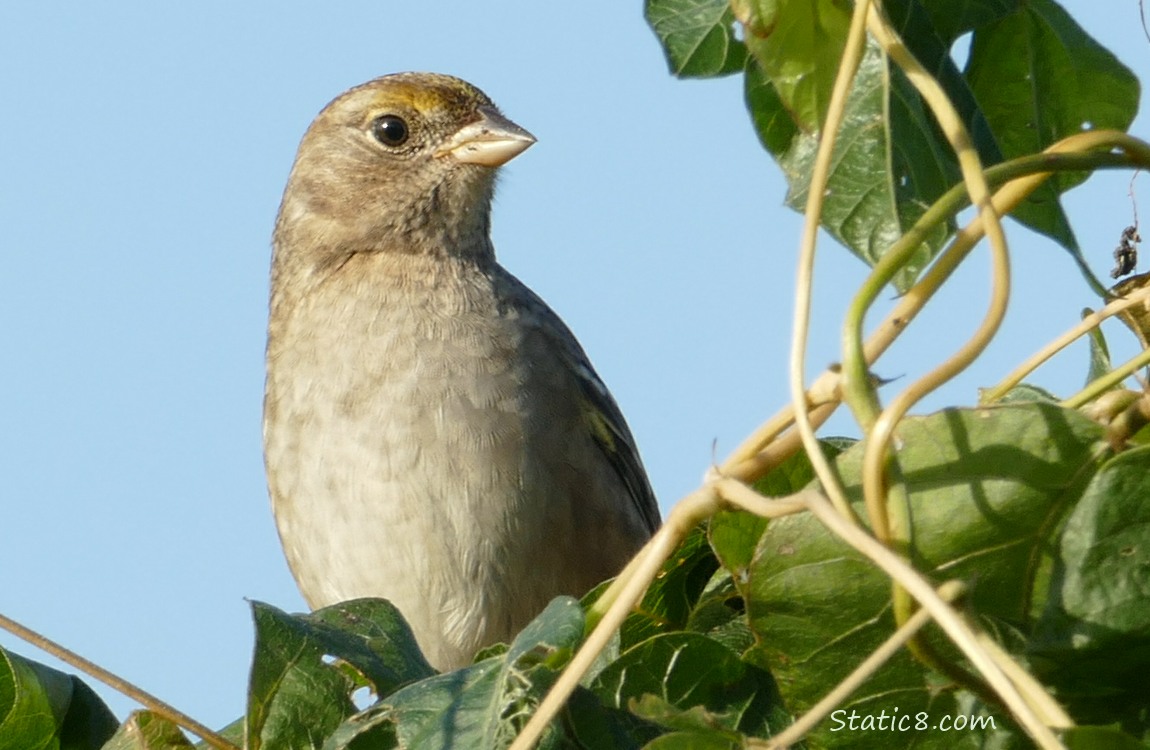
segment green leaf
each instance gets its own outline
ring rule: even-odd
[[[1058,4],[1050,0],[1033,0],[1018,4],[1012,12],[976,27],[965,75],[1006,159],[1036,153],[1066,136],[1086,130],[1111,128],[1126,131],[1138,109],[1139,85],[1134,74],[1085,32]],[[1061,243],[1082,267],[1086,265],[1058,198],[1061,193],[1084,181],[1086,174],[1056,173],[1012,214],[1017,220]]]
[[[892,95],[886,63],[877,46],[869,45],[846,105],[845,119],[832,155],[832,163],[821,221],[823,228],[865,262],[873,266],[891,246],[920,216],[948,183],[947,176],[955,170],[946,151],[939,146],[921,107],[905,92],[906,84],[898,75],[894,79],[896,95]],[[788,118],[786,107],[772,82],[755,64],[748,64],[745,86],[746,100],[762,143],[778,161],[788,181],[787,206],[804,211],[817,149],[817,136],[798,129]],[[941,248],[953,225],[942,224],[929,236],[894,282],[901,291],[908,288],[931,257]]]
[[[1041,387],[1025,383],[1021,383],[1010,389],[999,401],[1000,405],[1032,402],[1058,403],[1061,399]]]
[[[747,58],[744,74],[744,94],[746,106],[751,116],[754,128],[763,146],[783,168],[789,182],[792,174],[787,171],[783,161],[791,151],[811,151],[815,141],[805,138],[769,79],[763,72],[754,58]],[[792,185],[789,191],[793,192],[797,189]],[[812,164],[814,158],[808,157]]]
[[[683,731],[669,733],[661,736],[644,746],[644,750],[739,750],[745,745],[739,740],[733,740],[713,731]]]
[[[898,30],[904,42],[917,61],[934,76],[947,95],[973,140],[976,149],[985,166],[1002,161],[1002,155],[990,127],[962,71],[956,66],[952,53],[953,38],[948,36],[946,29],[964,15],[969,19],[979,17],[988,22],[1005,14],[1007,10],[1000,6],[994,8],[978,7],[976,2],[965,3],[965,13],[951,1],[941,13],[930,13],[919,0],[888,0],[883,4],[891,22]],[[897,174],[920,167],[921,159],[913,152],[928,149],[935,155],[926,166],[929,170],[907,185],[918,185],[917,192],[906,194],[920,199],[929,196],[931,202],[962,178],[956,158],[932,114],[914,87],[897,66],[891,66],[894,77],[891,120],[894,150],[892,161]],[[900,157],[906,143],[917,141],[918,145],[905,157]],[[904,115],[893,110],[895,106],[905,107]],[[1005,0],[1012,4],[1018,0]]]
[[[743,652],[753,644],[753,634],[748,627],[742,595],[735,583],[735,578],[744,578],[757,544],[768,524],[767,519],[744,511],[719,511],[707,523],[707,536],[711,546],[723,565],[708,584],[691,614],[689,629],[706,634],[738,653]],[[754,484],[754,489],[766,497],[781,497],[798,492],[814,480],[814,471],[805,453],[799,452],[786,459]],[[820,441],[825,458],[832,459],[855,443],[853,439],[832,437]]]
[[[0,648],[0,750],[97,750],[115,733],[118,722],[106,706],[87,685],[74,676],[53,669]]]
[[[1064,732],[1061,739],[1068,750],[1146,750],[1147,745],[1131,736],[1115,726],[1078,726]]]
[[[177,725],[149,711],[135,711],[119,729],[114,736],[101,750],[176,750],[180,748],[193,748],[192,744]]]
[[[584,617],[578,603],[567,596],[554,599],[540,616],[518,635],[505,653],[454,672],[439,675],[405,687],[347,721],[332,737],[327,750],[341,750],[372,731],[392,731],[399,747],[454,747],[505,748],[520,730],[583,637]],[[611,741],[600,746],[639,747],[628,730],[633,721],[616,716],[617,712],[607,712],[585,692],[567,707],[562,725],[552,725],[539,746],[547,749],[580,736],[611,737]]]
[[[724,567],[737,578],[744,578],[753,560],[756,546],[768,524],[767,519],[744,511],[721,511],[713,516],[708,523],[708,538]],[[799,452],[786,459],[770,472],[755,483],[754,489],[766,497],[782,497],[801,491],[816,477],[809,459],[804,452]],[[827,460],[832,460],[856,442],[846,438],[830,438],[819,441]]]
[[[755,482],[754,489],[767,497],[783,497],[800,491],[809,485],[816,477],[813,467],[805,452],[798,452],[783,461],[766,475]],[[828,461],[832,461],[859,441],[845,437],[819,438],[819,443],[823,455]]]
[[[1093,40],[1052,0],[972,0],[958,4],[944,0],[891,0],[883,5],[911,52],[936,77],[964,120],[986,167],[1018,155],[1034,153],[1083,127],[1128,129],[1138,105],[1138,84],[1132,73]],[[849,24],[850,4],[842,0],[740,0],[733,2],[746,42],[741,46],[730,28],[732,16],[721,0],[648,0],[648,17],[677,75],[713,75],[730,72],[744,60],[746,104],[763,145],[778,162],[788,180],[787,206],[804,209],[816,148]],[[957,159],[916,91],[871,42],[847,103],[844,122],[833,156],[822,226],[834,237],[871,266],[959,177]],[[1066,173],[1055,175],[1014,213],[1017,219],[1065,245],[1093,287],[1102,289],[1082,257],[1057,197],[1085,177]],[[953,219],[934,228],[893,281],[898,291],[906,291],[955,230]],[[957,70],[950,51],[958,36],[974,31],[965,71]]]
[[[636,715],[643,716],[656,723],[676,730],[657,738],[656,746],[678,746],[687,739],[701,743],[706,747],[744,747],[745,736],[736,731],[720,727],[712,714],[702,706],[695,706],[684,710],[653,693],[646,693],[638,698],[632,698],[629,703],[631,709]],[[650,744],[644,750],[649,750]]]
[[[422,658],[408,625],[394,606],[384,600],[366,599],[337,604],[308,615],[290,615],[259,601],[251,604],[256,627],[256,644],[250,680],[246,732],[249,750],[265,747],[319,747],[324,739],[357,710],[351,698],[353,691],[369,685],[378,696],[389,693],[399,685],[433,675],[434,671]]]
[[[553,679],[553,673],[536,667],[548,660],[564,661],[583,638],[583,614],[576,600],[564,597],[553,601],[513,642],[506,655],[455,673],[444,675],[412,686],[393,695],[388,702],[393,707],[399,737],[403,745],[417,747],[501,747],[513,738]],[[444,722],[445,711],[451,707],[452,722]]]
[[[293,616],[260,602],[252,602],[252,608],[256,629],[256,642],[249,687],[246,736],[251,749],[285,747],[314,748],[346,717],[355,711],[350,697],[356,686],[353,680],[335,666],[325,662],[326,649],[301,616]]]
[[[1107,374],[1112,370],[1111,358],[1105,337],[1099,326],[1089,330],[1090,358],[1088,373],[1085,381],[1087,385]],[[1084,319],[1095,312],[1089,308],[1085,308],[1080,316]]]
[[[243,747],[245,742],[245,717],[242,716],[229,724],[217,730],[216,734],[226,740],[231,742],[238,747]],[[215,750],[215,748],[202,739],[194,744],[195,750]]]
[[[568,701],[562,720],[566,742],[555,742],[556,746],[565,748],[585,748],[589,750],[604,748],[623,750],[637,750],[650,747],[649,742],[659,735],[660,728],[625,711],[604,704],[589,690],[580,686]]]
[[[981,26],[995,21],[1016,10],[1023,0],[964,0],[960,3],[956,3],[952,0],[918,0],[918,4],[930,15],[932,25],[944,44],[949,46],[963,34]]]
[[[1064,700],[1072,700],[1087,722],[1103,724],[1131,717],[1115,715],[1120,706],[1130,707],[1130,698],[1137,698],[1135,705],[1145,706],[1145,676],[1150,667],[1150,502],[1150,445],[1125,451],[1107,462],[1093,479],[1066,522],[1060,540],[1046,608],[1037,627],[1031,651],[1036,667],[1057,685]],[[1148,717],[1141,717],[1144,728]]]
[[[743,68],[747,49],[734,35],[734,19],[728,0],[647,0],[645,7],[646,20],[662,44],[671,72],[679,78],[720,76],[739,71]]]
[[[1034,577],[1053,527],[1079,495],[1105,448],[1103,428],[1074,411],[1042,403],[953,411],[903,421],[899,429],[898,463],[908,491],[913,522],[911,557],[916,567],[937,581],[958,578],[972,584],[968,604],[974,613],[1008,623],[1026,622]],[[837,539],[807,513],[773,520],[761,539],[742,588],[758,643],[746,657],[772,669],[790,709],[798,715],[835,685],[894,630],[889,579],[868,560]],[[921,666],[904,651],[894,658],[842,707],[870,715],[899,708],[903,712],[955,713],[954,697],[933,684]],[[861,515],[861,446],[841,454],[834,464]],[[888,747],[890,737],[835,734],[823,728],[814,735],[825,746]]]
[[[59,733],[61,750],[83,750],[100,747],[102,740],[115,730],[117,719],[104,702],[88,684],[75,675],[68,675],[71,682],[71,698]]]
[[[845,45],[851,15],[850,4],[842,0],[749,0],[748,5],[752,16],[746,26],[746,45],[771,83],[799,128],[808,133],[817,133],[825,120],[838,63]]]
[[[627,648],[658,633],[686,628],[692,613],[706,585],[720,565],[709,546],[703,527],[697,527],[688,536],[676,551],[665,563],[640,603],[626,621],[622,629],[621,648]]]
[[[684,629],[705,635],[737,653],[742,653],[753,645],[754,637],[749,628],[745,614],[745,606],[741,594],[735,585],[730,571],[720,568],[708,583],[696,604]]]
[[[328,654],[338,657],[359,672],[378,695],[385,695],[408,683],[436,674],[424,657],[407,622],[396,607],[384,599],[358,599],[323,608],[301,618],[323,642]]]
[[[783,710],[774,681],[768,672],[742,661],[737,654],[719,643],[697,633],[675,632],[656,636],[627,651],[600,673],[590,687],[606,703],[621,708],[648,695],[656,696],[657,702],[631,705],[642,716],[674,729],[689,727],[718,729],[750,736],[766,737],[789,723],[789,715]]]
[[[959,179],[956,160],[912,86],[899,71],[890,72],[885,58],[872,42],[859,69],[834,154],[822,222],[825,229],[867,263],[873,265],[899,236],[920,218],[928,206]],[[843,45],[803,48],[804,34],[798,34],[794,50],[787,47],[776,26],[760,41],[755,24],[766,25],[757,17],[748,27],[748,47],[754,56],[746,71],[746,100],[761,141],[781,165],[789,183],[787,205],[803,211],[826,103],[820,98],[829,95]],[[914,2],[890,4],[915,54],[939,79],[970,128],[984,160],[998,162],[999,151],[964,79],[949,56],[949,46],[934,33],[928,16]],[[825,3],[780,3],[774,17],[788,29],[837,28],[836,23],[819,23],[839,16]],[[897,288],[905,291],[953,231],[953,223],[942,223],[929,235],[894,282]],[[822,109],[804,114],[803,104],[788,85],[788,74],[771,65],[767,52],[798,56],[788,64],[817,72],[801,78]]]

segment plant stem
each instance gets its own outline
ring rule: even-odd
[[[1076,325],[1052,341],[1012,371],[997,385],[984,391],[980,397],[980,403],[991,404],[1000,400],[1014,387],[1032,372],[1078,338],[1099,326],[1101,322],[1131,307],[1146,303],[1150,298],[1150,286],[1139,290],[1127,297],[1113,300],[1099,310],[1085,317]]]
[[[1062,401],[1060,405],[1066,408],[1077,408],[1087,403],[1120,383],[1139,369],[1150,364],[1150,349],[1146,349],[1127,362],[1103,376],[1096,379],[1080,392]]]
[[[693,528],[721,508],[722,504],[711,484],[705,485],[678,502],[672,510],[663,525],[648,542],[609,590],[611,604],[511,745],[509,750],[528,750],[534,746],[550,722],[558,713],[630,612],[637,604],[665,561]],[[617,594],[610,592],[618,586]]]
[[[857,0],[832,92],[825,121],[822,126],[804,213],[804,224],[799,254],[789,371],[789,381],[795,426],[814,470],[835,507],[844,517],[860,524],[843,489],[820,448],[808,412],[805,362],[808,339],[815,253],[824,196],[830,172],[832,155],[854,78],[866,48],[866,21],[870,8],[870,0]]]
[[[0,613],[0,627],[47,653],[114,689],[142,705],[152,712],[200,737],[207,743],[218,750],[240,750],[234,744],[170,705],[133,684],[37,632]]]
[[[765,742],[754,740],[749,743],[749,747],[761,747],[765,750],[784,750],[799,741],[845,700],[891,658],[924,626],[932,620],[928,610],[920,609],[890,636],[834,688],[783,731]],[[947,602],[953,602],[966,592],[966,585],[959,581],[948,581],[937,589],[938,596]]]

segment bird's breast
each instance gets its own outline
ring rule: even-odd
[[[518,529],[524,523],[546,524],[547,508],[538,499],[559,494],[547,487],[548,470],[534,464],[526,412],[524,379],[531,366],[519,355],[518,329],[479,279],[402,287],[356,279],[354,288],[320,285],[310,295],[279,306],[269,336],[265,426],[265,451],[274,510],[290,564],[310,605],[314,607],[362,596],[384,596],[396,602],[414,624],[439,627],[443,618],[452,618],[474,631],[476,618],[515,619],[521,614],[491,609],[490,601],[538,603],[522,592],[502,590],[512,578],[503,567],[530,558]]]

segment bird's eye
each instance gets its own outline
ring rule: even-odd
[[[401,146],[408,138],[409,132],[407,124],[401,117],[394,115],[384,115],[377,118],[372,122],[371,129],[373,135],[381,144],[391,147]]]

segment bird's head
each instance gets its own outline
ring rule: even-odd
[[[286,188],[276,228],[277,254],[282,246],[315,255],[309,260],[319,262],[355,252],[490,254],[489,213],[497,168],[533,144],[536,138],[503,116],[485,93],[466,82],[450,76],[426,73],[400,73],[379,78],[345,92],[324,108],[304,135]]]

